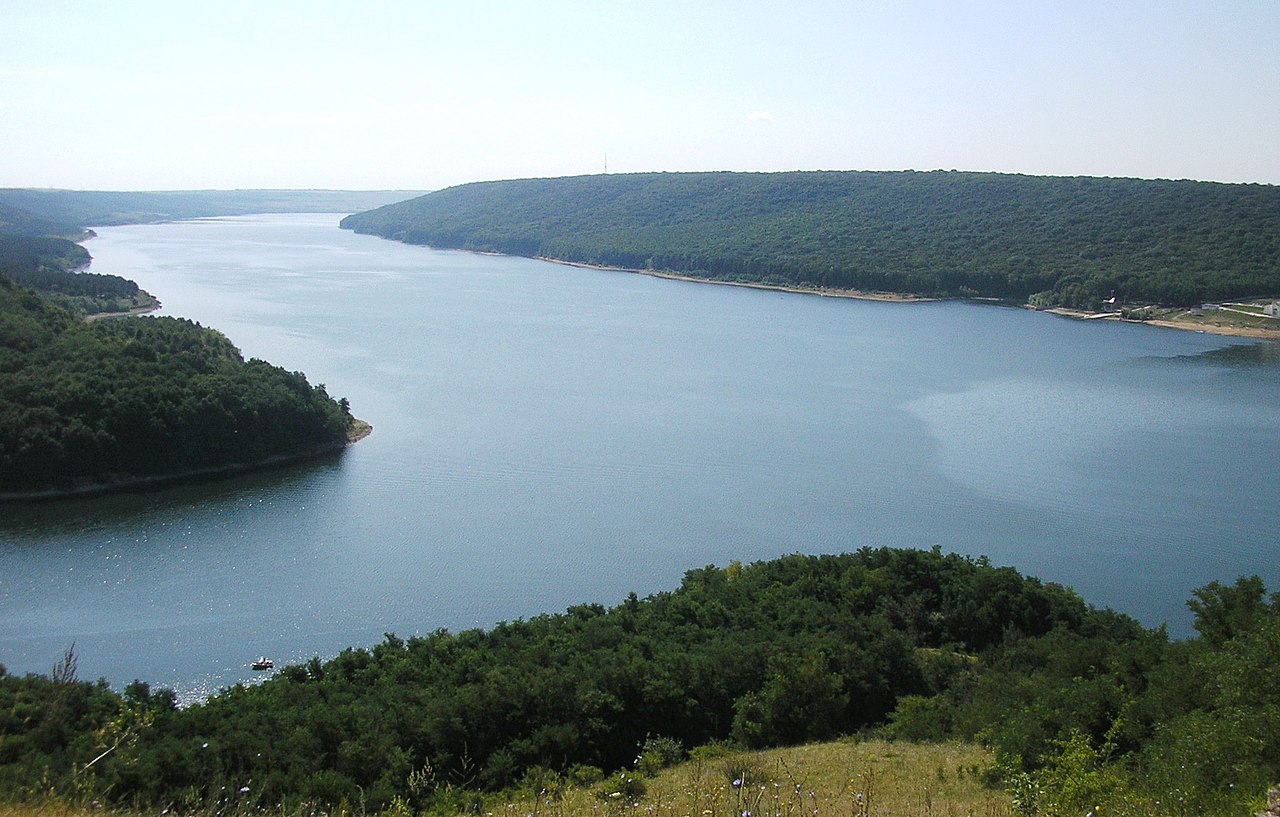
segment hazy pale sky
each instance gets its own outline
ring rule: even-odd
[[[5,0],[0,16],[0,186],[106,189],[281,188],[430,189],[474,180],[600,173],[645,171],[841,169],[946,169],[1280,183],[1280,0],[937,2],[690,0],[659,2],[314,0],[291,2]]]

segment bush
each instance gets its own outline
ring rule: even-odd
[[[685,753],[680,741],[670,738],[658,736],[649,736],[645,741],[641,748],[635,764],[636,770],[642,774],[651,777],[664,768],[674,765],[684,759]]]
[[[954,718],[954,708],[950,701],[940,694],[929,697],[914,695],[900,697],[896,709],[889,715],[889,722],[882,731],[890,738],[918,742],[942,742],[952,734]]]

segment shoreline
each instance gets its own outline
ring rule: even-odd
[[[1028,304],[1019,305],[992,299],[972,298],[940,298],[888,292],[867,292],[858,290],[826,289],[755,282],[728,281],[697,277],[679,273],[578,262],[544,256],[532,256],[537,260],[586,269],[637,274],[669,280],[706,284],[732,286],[771,291],[860,300],[901,303],[923,303],[953,300],[1021,307],[1078,320],[1107,320],[1225,336],[1280,341],[1280,328],[1274,329],[1206,324],[1161,319],[1141,320],[1126,319],[1115,313],[1092,313],[1064,308],[1035,309]],[[504,255],[500,253],[478,253],[492,255]]]
[[[159,488],[182,483],[196,483],[256,473],[341,453],[349,446],[369,436],[373,430],[372,424],[352,417],[353,422],[343,440],[321,444],[299,452],[274,455],[258,461],[246,463],[232,463],[169,474],[141,476],[117,476],[105,481],[83,482],[72,488],[14,492],[0,492],[0,502],[41,502],[80,497],[94,496],[126,490]]]
[[[1116,313],[1093,313],[1059,307],[1040,310],[1040,311],[1080,321],[1104,320],[1133,324],[1148,325],[1162,328],[1232,337],[1239,337],[1260,340],[1280,341],[1280,328],[1274,329],[1255,327],[1221,325],[1192,321],[1181,321],[1174,319],[1153,319],[1143,320],[1127,319]]]
[[[875,301],[913,303],[936,302],[945,299],[890,292],[869,292],[860,290],[819,288],[759,282],[721,280],[694,276],[675,272],[614,266],[572,261],[544,256],[531,256],[537,260],[585,269],[636,274],[663,279],[693,283],[740,287],[744,288],[828,297]],[[504,255],[500,253],[481,252],[477,254]]]

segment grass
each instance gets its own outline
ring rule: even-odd
[[[1255,314],[1247,314],[1243,311],[1234,311],[1237,306],[1231,305],[1231,309],[1211,310],[1199,315],[1192,314],[1189,310],[1177,309],[1153,308],[1147,311],[1147,319],[1172,322],[1193,328],[1201,327],[1249,329],[1254,330],[1280,330],[1280,323],[1277,319],[1264,316],[1259,312]]]
[[[662,771],[650,779],[639,778],[639,796],[626,796],[616,777],[588,789],[577,788],[549,795],[488,803],[484,817],[744,817],[933,817],[1002,817],[1015,813],[1007,796],[984,785],[981,775],[994,762],[990,752],[969,744],[926,745],[877,741],[839,741],[798,747],[698,758]]]
[[[922,744],[845,740],[754,752],[701,750],[694,759],[659,771],[651,777],[624,775],[585,785],[566,785],[563,778],[553,777],[544,789],[487,796],[477,803],[479,817],[1009,817],[1016,814],[1008,795],[983,784],[983,773],[994,763],[991,753],[973,744]],[[215,805],[196,810],[190,817],[410,817],[415,813],[399,801],[378,816],[358,807],[330,809],[251,809],[245,806],[225,809]],[[78,806],[52,800],[37,804],[0,804],[0,817],[155,817],[155,811],[121,812],[98,808],[93,802]]]

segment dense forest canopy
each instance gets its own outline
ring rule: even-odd
[[[16,208],[44,221],[83,226],[155,222],[182,219],[263,213],[325,212],[330,213],[346,213],[380,206],[418,195],[413,191],[258,190],[228,190],[130,192],[33,189],[0,189],[0,225],[7,220],[5,208]],[[63,230],[23,229],[30,234],[71,235]]]
[[[1280,294],[1280,189],[1274,186],[1086,177],[1041,177],[987,173],[892,172],[692,173],[612,175],[472,183],[344,218],[343,227],[411,243],[677,273],[709,279],[935,296],[966,296],[1090,308],[1113,296],[1126,303],[1153,303],[1176,306],[1248,296]]]
[[[133,282],[120,276],[83,271],[92,259],[84,246],[64,238],[0,234],[0,278],[37,290],[61,305],[81,314],[115,313],[154,308],[159,302]]]
[[[135,317],[88,323],[33,291],[0,279],[0,494],[78,489],[100,484],[261,462],[270,458],[294,456],[343,446],[352,422],[345,401],[332,400],[321,386],[310,386],[301,373],[287,371],[258,360],[245,361],[226,337],[189,321],[172,318]]]
[[[978,560],[932,551],[866,548],[850,555],[789,556],[769,562],[690,570],[679,588],[608,608],[593,603],[484,630],[387,638],[376,646],[284,668],[260,686],[235,686],[186,709],[176,709],[173,693],[135,682],[120,695],[99,684],[55,678],[0,676],[0,790],[23,796],[73,786],[120,804],[193,810],[224,792],[240,791],[248,808],[345,803],[375,812],[398,801],[415,812],[456,813],[472,793],[560,777],[587,782],[610,770],[634,767],[655,740],[684,749],[723,739],[744,747],[788,745],[871,729],[900,740],[978,739],[995,748],[1000,761],[987,777],[1035,801],[1024,813],[1081,814],[1105,802],[1108,814],[1230,814],[1242,811],[1280,777],[1280,693],[1273,681],[1280,634],[1280,602],[1255,578],[1201,588],[1192,601],[1199,637],[1177,644],[1119,614],[1090,607],[1072,592]],[[85,764],[113,745],[113,751],[88,772]]]
[[[257,359],[245,361],[225,335],[183,319],[134,317],[87,324],[83,316],[154,308],[158,301],[125,277],[84,272],[91,260],[87,250],[62,236],[85,237],[84,224],[268,211],[321,210],[345,204],[394,200],[399,194],[322,191],[206,191],[190,193],[101,193],[64,191],[0,190],[0,494],[16,497],[94,489],[145,480],[250,467],[342,448],[356,427],[345,400],[333,400],[322,386],[311,386],[302,373],[287,371]]]
[[[79,238],[85,236],[86,232],[80,224],[58,222],[42,216],[23,208],[6,204],[0,204],[0,235],[51,236],[71,238]]]

